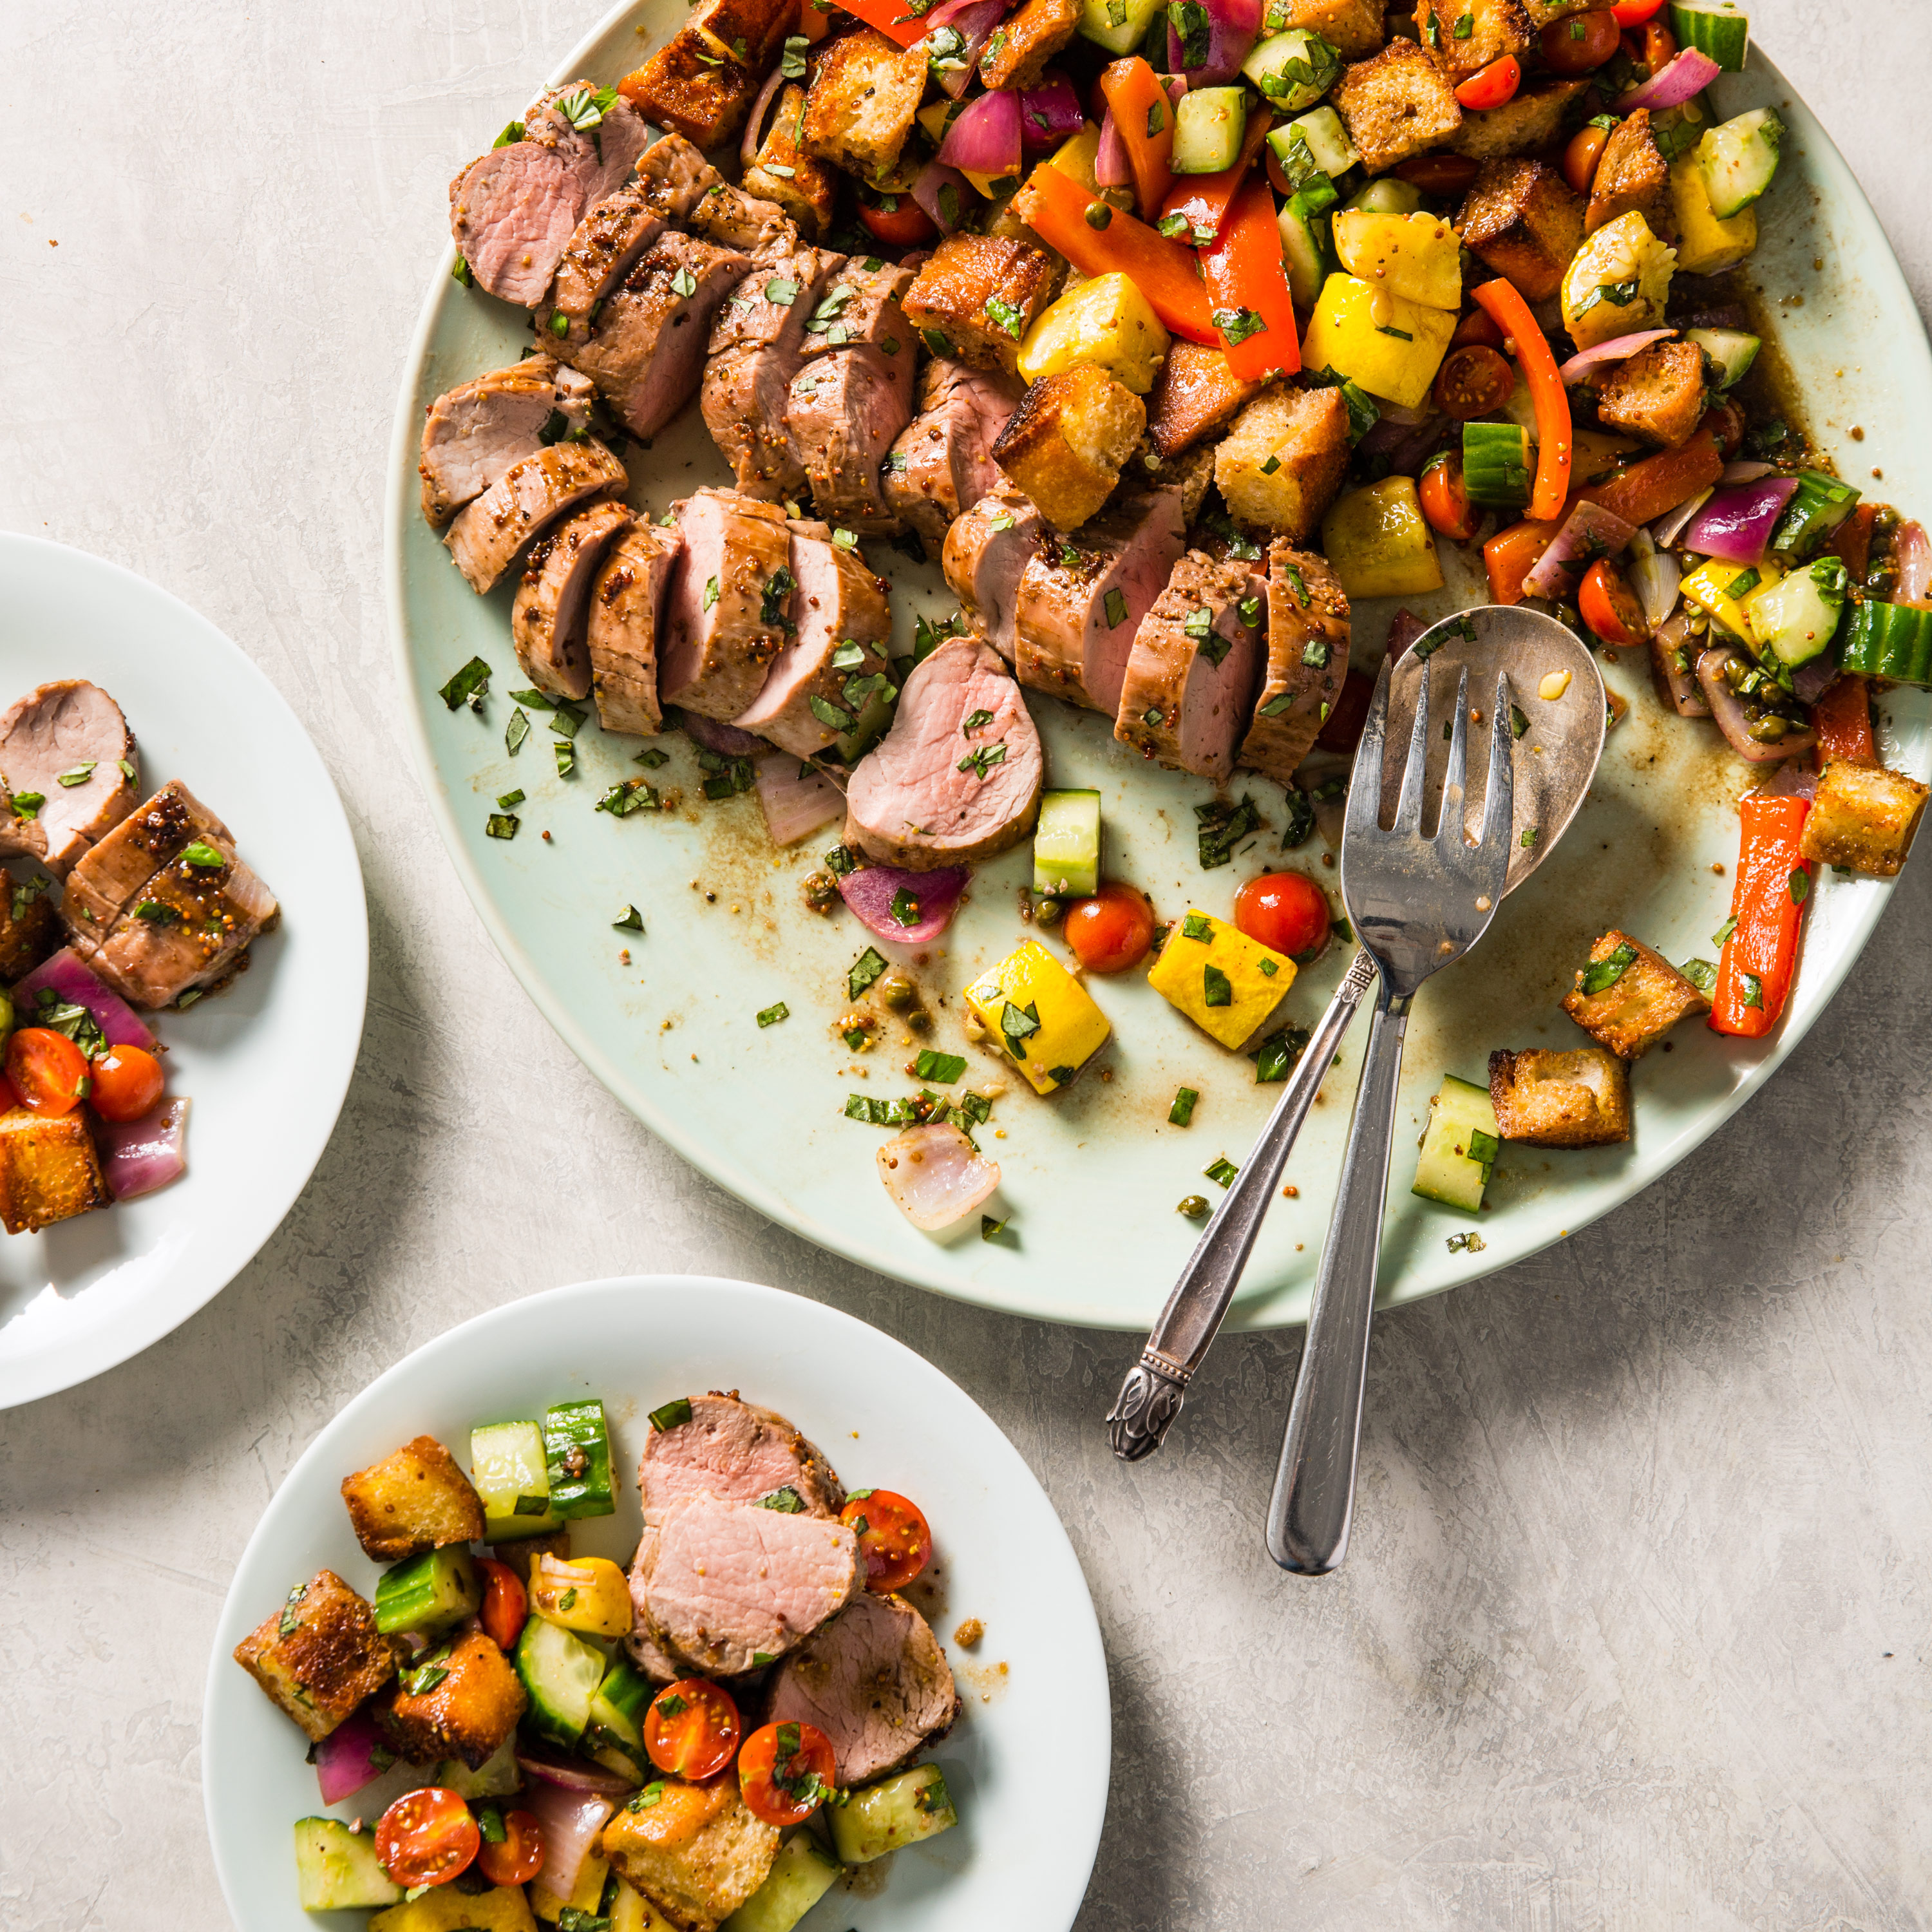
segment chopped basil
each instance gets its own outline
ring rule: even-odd
[[[1376,325],[1376,332],[1407,342],[1414,342],[1413,333],[1390,325]]]
[[[307,1595],[308,1585],[298,1585],[290,1590],[278,1620],[278,1634],[284,1637],[292,1634],[299,1625],[300,1619],[296,1607]]]
[[[670,280],[670,286],[674,293],[681,298],[688,298],[696,294],[698,284],[695,278],[688,268],[680,267],[674,273]]]
[[[51,880],[44,875],[36,874],[26,881],[11,881],[11,917],[16,922],[23,920],[32,904],[51,890]]]
[[[789,1017],[789,1010],[785,1003],[781,1001],[759,1012],[756,1016],[758,1025],[762,1029],[780,1022]]]
[[[553,312],[549,325],[552,334],[560,339],[568,335],[571,326],[570,318],[564,311],[558,310]]]
[[[796,1489],[787,1485],[761,1498],[758,1506],[766,1510],[783,1514],[799,1514],[803,1511],[804,1505]]]
[[[1008,1218],[995,1219],[983,1214],[981,1218],[981,1238],[983,1241],[992,1241],[1004,1231],[1008,1224]]]
[[[986,778],[992,767],[1004,762],[1007,755],[1007,748],[1004,742],[992,746],[979,747],[959,760],[956,769],[962,772],[971,771],[982,779]]]
[[[514,119],[508,122],[493,143],[493,149],[510,145],[524,140],[526,124],[520,121]]]
[[[1312,805],[1306,793],[1292,785],[1286,789],[1284,797],[1288,819],[1282,842],[1282,850],[1291,850],[1304,844],[1315,829],[1316,818]]]
[[[1014,340],[1018,340],[1024,333],[1026,319],[1025,312],[1018,306],[998,296],[988,296],[985,305],[985,314],[995,326]]]
[[[1156,224],[1157,230],[1162,236],[1172,239],[1186,236],[1191,232],[1191,224],[1185,214],[1178,213],[1162,217]],[[1150,112],[1150,119],[1160,111],[1157,107]]]
[[[1208,1007],[1226,1007],[1232,1005],[1232,984],[1226,973],[1210,962],[1203,968],[1203,1003]]]
[[[786,614],[785,604],[798,584],[788,567],[782,565],[766,581],[763,588],[761,620],[765,626],[792,630],[796,627]]]
[[[842,1036],[848,1048],[854,1052],[862,1049],[866,1044],[867,1036],[864,1026],[845,1028]]]
[[[974,733],[994,721],[994,712],[982,708],[976,710],[966,718],[962,726],[962,736],[970,738]]]
[[[1738,977],[1742,990],[1742,1005],[1746,1007],[1764,1010],[1762,980],[1760,976],[1740,971]]]
[[[1002,509],[991,514],[987,520],[989,528],[996,532],[1003,532],[1016,527],[1016,520],[1009,512]]]
[[[613,922],[614,929],[642,932],[644,929],[644,922],[638,908],[633,904],[626,904],[622,910],[620,915]]]
[[[668,754],[659,748],[650,746],[637,754],[632,761],[649,770],[655,770],[668,762]]]
[[[1474,11],[1466,11],[1456,19],[1453,28],[1454,38],[1460,41],[1472,37],[1474,25]]]
[[[1198,645],[1198,655],[1206,658],[1211,665],[1218,668],[1232,647],[1232,640],[1217,632],[1210,632]]]
[[[560,737],[553,741],[557,772],[560,776],[568,776],[574,771],[575,766],[575,751],[574,744],[570,739]]]
[[[182,922],[182,915],[178,909],[162,902],[150,899],[144,899],[137,903],[133,909],[134,916],[146,922],[158,926],[175,925]]]
[[[1533,848],[1540,839],[1540,828],[1536,826],[1526,827],[1521,836],[1520,844],[1525,849]]]
[[[952,345],[944,334],[936,328],[927,328],[920,332],[922,338],[932,354],[940,356],[947,356],[952,354]]]
[[[1198,1090],[1185,1086],[1179,1088],[1170,1107],[1168,1118],[1170,1124],[1184,1127],[1190,1124],[1193,1110],[1200,1097]]]
[[[1118,586],[1108,589],[1104,600],[1104,609],[1109,628],[1117,628],[1126,620],[1129,608],[1125,596]]]
[[[496,804],[500,810],[509,810],[524,802],[526,794],[520,789],[515,789],[497,796]]]
[[[188,866],[198,869],[208,870],[220,868],[227,862],[224,854],[203,840],[196,840],[184,850],[182,857]]]
[[[1295,696],[1292,692],[1284,691],[1260,706],[1258,715],[1264,717],[1275,717],[1282,716],[1292,709]]]
[[[1251,833],[1265,826],[1251,796],[1245,794],[1238,806],[1220,800],[1194,808],[1197,820],[1199,862],[1204,869],[1214,869],[1229,862],[1237,846]]]
[[[1211,610],[1205,608],[1199,608],[1190,611],[1184,623],[1183,628],[1185,634],[1192,638],[1202,639],[1208,636],[1214,616]]]
[[[663,801],[655,788],[643,779],[620,781],[608,788],[599,797],[594,808],[622,819],[640,811],[663,809]]]
[[[1727,942],[1736,930],[1738,922],[1736,916],[1733,914],[1712,935],[1712,943],[1721,947]]]
[[[653,1429],[661,1432],[666,1432],[690,1420],[692,1414],[692,1404],[688,1398],[678,1397],[650,1412],[648,1418]]]
[[[1211,319],[1215,327],[1221,332],[1229,347],[1235,346],[1257,334],[1267,332],[1267,323],[1256,310],[1244,307],[1238,310],[1221,309],[1213,311]]]
[[[467,287],[474,286],[473,274],[466,259],[460,253],[456,257],[452,269],[452,278],[462,286]]]
[[[1207,916],[1191,911],[1184,918],[1182,926],[1182,937],[1198,940],[1210,940],[1213,934],[1212,921]]]
[[[1279,962],[1273,958],[1264,958],[1258,962],[1260,972],[1265,976],[1270,977],[1276,976],[1279,971]]]
[[[808,708],[820,722],[834,731],[842,732],[851,729],[854,721],[851,714],[832,704],[817,693],[812,693],[808,698]]]
[[[448,710],[454,711],[466,701],[475,711],[481,712],[482,698],[488,694],[491,669],[480,657],[472,657],[440,688],[440,694]]]
[[[1165,721],[1165,714],[1159,708],[1150,708],[1142,714],[1142,722],[1150,727],[1160,727]]]
[[[1258,596],[1241,599],[1238,607],[1239,616],[1244,627],[1252,629],[1259,626],[1262,604]]]
[[[1277,472],[1281,466],[1280,460],[1278,455],[1271,454],[1260,467],[1262,475],[1271,476]]]
[[[1008,1050],[1016,1058],[1023,1060],[1027,1057],[1024,1040],[1040,1031],[1041,1022],[1035,1001],[1022,1008],[1009,1001],[1004,1006],[1000,1017],[1000,1030]]]
[[[856,866],[856,857],[851,850],[842,844],[829,850],[822,855],[826,867],[837,877],[848,876]]]
[[[788,308],[796,301],[800,286],[796,280],[789,278],[774,277],[766,281],[763,291],[766,300],[773,305]]]
[[[783,77],[788,80],[802,80],[806,72],[805,54],[809,43],[802,34],[787,37],[784,41],[781,68]]]
[[[34,996],[38,1009],[33,1016],[34,1024],[62,1034],[76,1044],[89,1061],[108,1051],[109,1043],[90,1010],[78,1004],[64,1001],[52,988],[44,987]]]
[[[1636,949],[1627,943],[1620,943],[1601,959],[1592,962],[1582,971],[1578,990],[1586,997],[1592,996],[1614,985],[1638,957]]]
[[[1200,0],[1171,0],[1167,9],[1168,22],[1179,46],[1180,68],[1184,70],[1203,67],[1208,61],[1211,38],[1211,19]]]
[[[921,916],[919,900],[908,890],[902,888],[895,892],[890,908],[892,916],[896,922],[903,927],[910,927],[918,924]]]
[[[964,1057],[928,1048],[920,1050],[915,1060],[916,1077],[944,1084],[953,1084],[962,1077],[968,1064]]]
[[[507,694],[514,703],[525,706],[532,710],[548,712],[555,708],[554,700],[547,694],[532,688],[512,692]]]
[[[704,592],[702,607],[704,610],[708,612],[719,602],[720,586],[718,577],[713,575],[707,579]]]
[[[515,837],[520,827],[520,819],[512,812],[489,814],[486,820],[486,835],[489,837],[508,840]]]
[[[560,737],[574,740],[588,713],[566,699],[557,698],[552,700],[550,729]]]
[[[1222,1156],[1220,1157],[1202,1170],[1204,1177],[1216,1182],[1225,1189],[1239,1173],[1240,1168]]]
[[[98,761],[89,760],[58,775],[57,782],[64,788],[74,788],[87,782],[94,771]]]
[[[1802,868],[1791,871],[1788,877],[1787,888],[1790,898],[1793,904],[1802,905],[1809,898],[1812,882],[1810,874]]]
[[[1256,1084],[1270,1084],[1285,1079],[1304,1052],[1312,1036],[1309,1028],[1289,1024],[1266,1036],[1256,1055]]]
[[[887,962],[875,948],[868,945],[848,971],[848,995],[855,1000],[886,970]]]
[[[530,734],[531,728],[528,715],[520,706],[514,710],[506,729],[506,744],[507,753],[512,757],[518,753]]]
[[[668,1780],[658,1779],[645,1786],[628,1803],[626,1808],[634,1814],[653,1808],[660,1802],[668,1785]]]
[[[1700,958],[1687,960],[1678,970],[1682,976],[1706,995],[1711,992],[1715,983],[1718,970],[1714,963]]]
[[[40,809],[45,802],[45,794],[36,792],[20,792],[12,795],[11,802],[16,817],[25,820],[31,820],[36,818]]]

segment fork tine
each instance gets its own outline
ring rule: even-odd
[[[1431,664],[1425,659],[1417,693],[1414,724],[1392,832],[1396,836],[1420,837],[1430,717]]]
[[[1384,744],[1390,686],[1390,664],[1386,656],[1379,673],[1359,743],[1345,812],[1344,836],[1371,835],[1378,830]]]
[[[1498,673],[1492,718],[1490,758],[1484,808],[1478,843],[1485,854],[1500,846],[1504,851],[1505,865],[1513,820],[1514,733],[1510,720],[1512,706],[1507,674]]]
[[[1466,850],[1465,797],[1466,789],[1466,769],[1468,671],[1466,665],[1460,669],[1436,843],[1444,858],[1457,856]]]

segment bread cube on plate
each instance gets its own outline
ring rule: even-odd
[[[1017,12],[1000,23],[989,36],[979,65],[981,76],[989,89],[1029,89],[1039,85],[1048,62],[1072,40],[1082,14],[1079,0],[1027,0]]]
[[[805,96],[804,89],[794,82],[784,88],[759,149],[742,179],[745,191],[779,206],[810,238],[822,238],[829,229],[836,197],[838,175],[830,165],[809,155],[798,144]]]
[[[1548,1147],[1579,1148],[1622,1142],[1630,1138],[1631,1112],[1627,1063],[1609,1050],[1593,1048],[1565,1052],[1535,1049],[1493,1052],[1490,1060],[1490,1096],[1504,1139]]]
[[[1584,239],[1584,204],[1557,170],[1543,162],[1528,160],[1493,160],[1485,162],[1462,207],[1456,224],[1464,244],[1489,268],[1507,279],[1531,302],[1544,301],[1558,292],[1564,272]]]
[[[1098,512],[1112,492],[1145,429],[1146,412],[1143,401],[1099,368],[1084,367],[1042,378],[1030,387],[991,449],[993,460],[1051,524],[1064,530],[1076,530]]]
[[[913,326],[921,332],[931,352],[981,367],[1016,374],[1020,345],[1052,297],[1055,276],[1049,258],[1041,249],[1012,238],[960,233],[945,237],[924,262],[902,299],[903,310]]]
[[[620,1878],[684,1932],[712,1932],[764,1884],[779,1850],[780,1833],[752,1814],[742,1800],[736,1773],[729,1769],[700,1784],[675,1779],[656,1780],[615,1814],[604,1828],[598,1849]]]
[[[1298,389],[1280,388],[1266,392],[1244,408],[1215,451],[1215,479],[1230,513],[1238,521],[1298,543],[1308,538],[1333,501],[1346,472],[1350,448],[1348,408],[1339,388]]]
[[[1360,58],[1378,52],[1384,43],[1386,0],[1270,0],[1262,29],[1268,35],[1296,27],[1317,32],[1348,58]]]
[[[477,1542],[484,1534],[484,1511],[475,1487],[442,1444],[428,1435],[418,1436],[377,1463],[344,1480],[340,1488],[364,1555],[379,1563],[395,1563],[436,1547]]]
[[[903,49],[884,34],[868,26],[838,38],[821,55],[806,93],[800,144],[808,154],[872,181],[884,180],[892,175],[919,106],[927,80],[927,56],[919,46]]]
[[[1367,171],[1378,175],[1444,141],[1460,127],[1462,115],[1453,87],[1437,58],[1414,41],[1399,38],[1372,57],[1346,68],[1330,97]]]
[[[1709,998],[1654,950],[1614,928],[1594,942],[1587,964],[1576,973],[1574,988],[1562,1002],[1566,1012],[1604,1046],[1625,1060],[1634,1060],[1685,1016],[1709,1012]]]
[[[761,82],[734,60],[720,59],[706,38],[687,23],[670,42],[620,84],[620,92],[646,119],[680,135],[700,149],[715,149],[736,138]]]
[[[372,1606],[338,1575],[325,1568],[308,1582],[291,1592],[286,1600],[238,1646],[232,1654],[313,1742],[324,1738],[394,1676],[397,1666],[394,1646],[377,1631]]]
[[[1654,343],[1605,376],[1599,389],[1598,416],[1604,426],[1625,430],[1658,447],[1675,450],[1687,442],[1703,417],[1706,395],[1702,352],[1694,342],[1677,340]]]
[[[1462,124],[1447,144],[1450,151],[1478,160],[1538,154],[1552,146],[1562,131],[1566,112],[1588,84],[1585,80],[1549,80],[1534,86],[1526,86],[1504,105],[1487,110],[1465,110]]]
[[[1415,10],[1424,45],[1440,54],[1454,82],[1460,85],[1499,58],[1525,53],[1536,40],[1536,29],[1522,0],[1420,0]]]
[[[498,1646],[480,1629],[472,1629],[404,1668],[393,1689],[375,1711],[377,1724],[398,1754],[412,1764],[429,1764],[448,1756],[460,1756],[472,1771],[479,1768],[500,1748],[528,1708],[528,1698],[514,1667]]]
[[[0,1115],[0,1223],[9,1234],[34,1232],[112,1204],[94,1146],[82,1112],[53,1118],[18,1107]]]
[[[1895,877],[1904,862],[1927,804],[1929,788],[1901,772],[1840,759],[1826,764],[1801,836],[1801,852],[1807,859],[1879,877]]]

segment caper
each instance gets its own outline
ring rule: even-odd
[[[918,998],[918,988],[911,979],[900,969],[891,968],[880,977],[876,986],[877,995],[889,1009],[898,1012],[912,1005]]]
[[[820,871],[810,874],[803,883],[803,895],[808,909],[823,914],[838,902],[840,897],[835,878],[830,872]]]
[[[1044,896],[1036,900],[1034,916],[1036,922],[1042,926],[1050,927],[1060,921],[1065,910],[1065,902],[1059,898]]]
[[[1186,1196],[1178,1204],[1177,1212],[1191,1220],[1204,1220],[1209,1213],[1209,1203],[1204,1197],[1197,1194]]]
[[[911,1033],[924,1035],[931,1032],[934,1024],[932,1015],[921,1006],[905,1015],[904,1023]]]

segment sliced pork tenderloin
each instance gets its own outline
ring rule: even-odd
[[[540,94],[531,111],[556,115],[569,123],[588,152],[578,157],[586,187],[586,206],[610,194],[630,175],[651,140],[651,130],[644,117],[628,100],[618,94],[600,110],[596,98],[600,91],[594,82],[580,77]]]
[[[136,808],[88,850],[67,877],[60,911],[79,950],[85,955],[97,949],[152,878],[199,839],[225,853],[235,850],[230,830],[180,783],[172,781]]]
[[[796,251],[800,244],[799,231],[782,208],[728,184],[691,141],[674,131],[653,144],[638,164],[637,174],[652,206],[673,226],[690,227],[712,242],[767,259]]]
[[[787,433],[806,470],[814,507],[826,521],[864,533],[893,534],[904,526],[885,501],[880,479],[883,462],[910,419],[916,354],[909,332],[892,352],[882,344],[854,346],[811,357],[794,378],[788,391],[785,414]]]
[[[1348,668],[1351,635],[1350,608],[1346,593],[1324,559],[1278,538],[1269,548],[1268,653],[1254,717],[1239,753],[1238,763],[1286,786],[1310,751],[1331,707],[1340,694]]]
[[[530,543],[555,520],[596,496],[620,492],[628,482],[624,467],[608,448],[592,438],[554,443],[515,463],[458,514],[443,539],[459,569],[478,593],[488,592],[507,574]]]
[[[886,507],[934,548],[944,545],[954,520],[1003,480],[990,456],[992,446],[1016,406],[1022,390],[1016,378],[979,370],[946,358],[934,358],[920,374],[918,412],[896,441],[883,467],[883,490]]]
[[[567,337],[580,344],[587,339],[590,321],[601,304],[668,226],[641,183],[632,180],[590,206],[577,226],[560,262],[547,306],[538,311],[537,331],[540,342]]]
[[[848,258],[806,320],[804,348],[808,356],[860,346],[878,348],[889,356],[916,358],[914,334],[901,307],[902,298],[914,279],[911,270],[873,256]]]
[[[511,636],[519,664],[537,689],[554,696],[580,700],[590,694],[592,673],[587,646],[587,609],[592,586],[610,544],[635,522],[634,513],[623,504],[603,500],[556,524],[532,546],[512,609]]]
[[[86,852],[133,812],[140,796],[134,776],[135,741],[123,713],[108,692],[86,680],[66,680],[44,683],[14,703],[0,718],[0,784],[16,802],[40,796],[34,813],[41,839],[22,838],[57,876],[64,876]]]
[[[1024,494],[1003,478],[952,523],[947,532],[942,550],[944,574],[976,631],[1011,664],[1016,652],[1016,622],[1022,575],[1042,542],[1046,526],[1036,509]]]
[[[1010,848],[1030,832],[1037,814],[1044,764],[1039,738],[1018,686],[998,654],[974,638],[949,639],[916,667],[905,680],[893,724],[883,740],[854,769],[849,783],[844,841],[881,862],[914,871],[934,870],[988,857]]]
[[[587,380],[548,355],[536,355],[507,368],[487,373],[444,394],[428,406],[418,460],[423,514],[431,525],[441,528],[465,505],[489,488],[513,464],[586,424],[593,392]]]
[[[681,531],[638,522],[614,538],[599,569],[589,602],[586,639],[591,673],[591,688],[602,730],[655,736],[662,728],[658,686],[658,655],[671,579],[684,549]]]
[[[676,1503],[708,1495],[729,1501],[757,1502],[790,1489],[808,1514],[836,1519],[845,1500],[842,1485],[827,1458],[783,1415],[730,1393],[716,1390],[688,1398],[689,1417],[668,1430],[652,1426],[640,1458],[638,1479],[645,1522],[656,1526]]]
[[[658,659],[660,701],[715,719],[729,722],[748,707],[762,688],[771,663],[796,633],[789,530],[782,508],[708,488],[672,506],[685,543],[685,560],[674,579],[666,613],[665,646]]]

